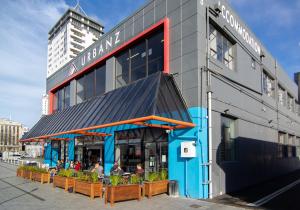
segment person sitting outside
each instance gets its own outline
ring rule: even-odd
[[[116,161],[110,171],[110,174],[113,175],[123,175],[123,171],[117,162]]]
[[[96,172],[98,174],[98,178],[101,178],[103,175],[103,167],[99,164],[101,163],[97,162],[94,167],[91,171],[92,172]]]
[[[81,163],[78,161],[76,161],[75,168],[74,166],[75,171],[80,171],[81,169]]]
[[[136,175],[142,178],[144,177],[144,169],[142,168],[142,164],[137,164],[135,172]]]

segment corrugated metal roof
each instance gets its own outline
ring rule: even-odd
[[[69,131],[84,128],[105,124],[149,116],[157,116],[185,122],[192,122],[185,103],[175,82],[172,76],[159,72],[137,81],[124,87],[119,88],[109,92],[101,96],[96,97],[79,104],[75,105],[64,110],[47,116],[42,117],[28,133],[21,138],[23,139],[27,139]]]

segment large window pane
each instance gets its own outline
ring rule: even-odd
[[[210,54],[211,58],[213,58],[219,61],[225,65],[227,67],[232,70],[234,69],[234,57],[233,52],[234,54],[233,48],[233,44],[223,33],[219,31],[212,25],[210,25],[209,39],[210,41]]]
[[[164,41],[163,30],[161,30],[150,36],[152,37],[150,37],[148,40],[148,75],[149,75],[156,72],[164,70],[163,69],[163,64],[164,56],[163,58],[164,52]]]
[[[101,68],[96,69],[96,96],[101,95],[105,93],[105,89],[106,75],[106,66],[104,65],[100,67]]]
[[[64,94],[64,90],[62,89],[58,91],[57,98],[58,104],[57,105],[58,111],[62,111],[63,110],[63,106]]]
[[[85,99],[88,99],[94,96],[95,94],[95,72],[93,71],[85,75]]]
[[[86,78],[82,77],[76,81],[76,103],[78,104],[84,101],[84,79]]]
[[[69,107],[70,107],[70,85],[67,85],[64,89],[64,109],[65,109]]]
[[[221,116],[221,140],[223,147],[222,154],[222,160],[227,161],[234,161],[236,158],[235,137],[235,119],[230,118],[225,116]]]
[[[129,51],[127,50],[116,56],[116,87],[120,87],[125,85],[129,83]]]
[[[131,48],[130,52],[131,70],[131,82],[135,81],[146,76],[146,55],[145,48],[146,50],[145,41],[142,41],[142,42],[138,44]]]

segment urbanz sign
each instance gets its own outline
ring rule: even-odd
[[[221,9],[221,15],[225,20],[240,36],[251,46],[254,51],[260,55],[261,55],[261,48],[257,42],[251,35],[247,30],[247,29],[242,26],[238,21],[236,17],[227,9],[225,5],[222,5],[220,1],[219,0],[218,4]]]
[[[78,57],[69,65],[69,76],[73,74],[87,65],[98,58],[102,57],[104,55],[110,50],[117,46],[121,41],[120,31],[118,31],[113,34],[105,38],[98,41],[94,44],[89,49],[85,51]]]

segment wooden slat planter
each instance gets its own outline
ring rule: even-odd
[[[69,188],[72,187],[74,188],[74,184],[75,180],[74,182],[75,179],[71,177],[54,176],[53,179],[53,187],[58,187],[62,188],[66,191],[68,191]]]
[[[24,170],[23,173],[23,178],[28,179],[30,179],[31,181],[32,173],[32,172],[28,170]]]
[[[141,186],[138,184],[133,184],[131,185],[127,185],[111,186],[107,186],[105,192],[105,204],[107,204],[107,202],[110,202],[111,206],[113,206],[115,202],[120,201],[132,200],[136,199],[139,201],[141,198]]]
[[[160,181],[148,182],[144,182],[144,187],[143,191],[144,195],[148,196],[148,198],[150,198],[154,195],[162,194],[163,193],[167,193],[168,191],[168,180],[162,180]]]
[[[102,190],[103,186],[101,182],[96,183],[92,183],[78,180],[75,180],[73,193],[74,192],[79,193],[90,196],[91,199],[94,199],[94,197],[98,197],[102,198]]]
[[[50,183],[50,173],[44,173],[36,172],[32,172],[32,177],[31,177],[33,181],[37,181],[41,183],[41,184],[46,183]]]
[[[17,174],[15,174],[19,177],[23,177],[24,170],[22,169],[17,169]]]

